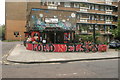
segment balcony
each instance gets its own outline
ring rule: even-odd
[[[105,4],[112,5],[112,2],[108,1],[106,1]]]
[[[88,10],[88,12],[93,13],[98,13],[105,14],[105,11],[95,10]]]
[[[107,21],[104,23],[108,24],[112,24],[112,21]]]
[[[112,25],[117,25],[117,22],[111,21],[107,21],[99,20],[95,21],[97,20],[89,20],[88,18],[84,18],[76,21],[78,22],[76,23],[85,23],[96,24],[94,23],[99,24],[112,24],[110,25],[114,24]]]
[[[113,15],[118,15],[118,12],[112,12]]]
[[[88,18],[80,18],[80,19],[76,21],[79,23],[87,23],[88,22]]]
[[[118,22],[112,22],[112,24],[117,25]]]
[[[103,35],[107,34],[108,36],[110,34],[111,36],[112,32],[108,31],[101,31],[99,32]]]
[[[114,10],[106,10],[106,14],[112,14],[112,11]]]
[[[36,8],[47,9],[51,9],[64,10],[72,11],[83,12],[91,13],[98,14],[107,14],[114,15],[118,15],[118,12],[114,12],[111,10],[104,11],[96,10],[91,10],[86,7],[75,8],[67,7],[59,7],[55,5],[47,5],[49,6],[44,6],[34,7]]]
[[[106,30],[101,31],[96,29],[96,33],[99,33],[103,35],[111,35],[113,33],[108,30],[104,31]],[[77,34],[91,34],[92,36],[93,32],[94,31],[86,30],[81,30],[83,31],[78,31]]]
[[[104,14],[109,15],[118,15],[118,12],[113,12],[113,10],[99,11],[101,10],[90,10],[90,9],[86,11],[89,13],[99,14],[103,14],[106,15]]]
[[[109,31],[105,31],[106,34],[111,34],[113,33]]]
[[[80,11],[78,12],[87,12],[88,10],[88,8],[86,7],[80,7]]]
[[[106,1],[96,1],[98,2],[93,2],[99,4],[104,4],[109,5],[118,6],[118,2],[114,2]]]
[[[79,11],[80,9],[79,8],[75,8],[65,7],[58,7],[58,10],[64,10],[75,11]]]
[[[104,24],[106,22],[104,21],[101,20],[97,21],[97,24]]]
[[[80,33],[84,34],[88,34],[88,31],[81,31]]]
[[[112,2],[112,5],[117,6],[118,6],[118,2]]]

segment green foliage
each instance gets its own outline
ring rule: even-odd
[[[82,35],[76,34],[75,37],[76,35],[76,39],[78,42],[80,37],[83,41],[93,41],[93,35]],[[102,42],[99,40],[97,40],[97,38],[101,36],[102,35],[98,32],[97,31],[95,37],[96,35],[96,44],[97,42],[98,44]],[[107,44],[106,42],[105,44]]]
[[[19,41],[21,40],[3,40],[3,42],[14,42]]]
[[[1,25],[0,28],[0,38],[4,37],[5,33],[5,25]]]
[[[92,41],[93,40],[93,36],[91,35],[81,35],[82,36],[80,36],[82,40],[83,38],[83,41]]]
[[[110,30],[112,33],[114,37],[114,38],[118,38],[116,37],[120,38],[120,20],[118,20],[118,27],[115,29]]]
[[[78,34],[75,35],[75,40],[78,41],[79,41],[80,35]]]
[[[96,32],[95,35],[97,37],[101,36],[100,32]]]

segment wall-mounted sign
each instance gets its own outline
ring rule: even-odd
[[[58,23],[58,18],[45,18],[45,22],[48,23]]]
[[[97,52],[97,51],[101,52],[105,52],[107,49],[107,45],[95,45],[91,44],[93,45],[85,44],[37,44],[27,43],[26,46],[27,44],[26,49],[29,50],[37,51],[50,52],[87,52],[85,53],[92,52]]]

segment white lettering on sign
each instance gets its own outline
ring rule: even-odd
[[[58,19],[56,18],[45,18],[45,22],[48,23],[58,23]]]

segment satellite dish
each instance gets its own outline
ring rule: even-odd
[[[67,21],[63,19],[62,22],[66,22]]]
[[[75,13],[71,13],[71,17],[75,17]]]
[[[39,14],[39,17],[43,17],[43,14]]]

